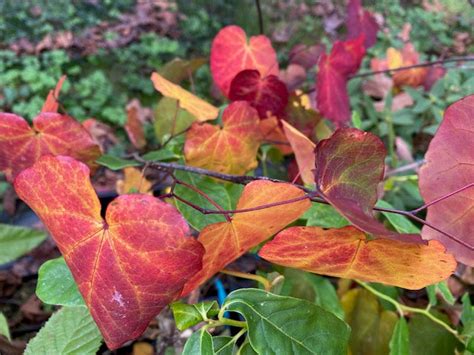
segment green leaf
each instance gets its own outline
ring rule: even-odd
[[[138,162],[137,161],[124,159],[111,155],[107,154],[103,154],[100,158],[96,160],[97,163],[108,168],[112,170],[120,170],[126,167],[135,166],[139,166],[142,164]]]
[[[420,234],[420,229],[414,224],[405,216],[393,213],[385,212],[381,212],[387,219],[395,229],[398,233],[416,234]],[[376,205],[378,207],[390,209],[393,209],[393,206],[387,202],[382,200],[379,200]]]
[[[180,133],[187,129],[197,119],[187,111],[179,107],[178,100],[170,98],[164,97],[159,102],[154,112],[155,119],[154,122],[155,135],[159,142],[163,143],[173,135]]]
[[[0,265],[14,260],[38,246],[41,242],[45,240],[47,236],[45,232],[33,229],[22,227],[3,224],[0,224]]]
[[[36,290],[36,294],[41,301],[47,304],[69,306],[81,306],[85,305],[83,298],[79,291],[76,283],[63,257],[62,257],[46,261],[41,267],[38,272],[38,280]]]
[[[474,322],[474,310],[471,303],[469,293],[465,293],[462,297],[461,301],[462,301],[463,308],[461,316],[461,319],[464,325],[468,324],[466,323]]]
[[[455,354],[456,347],[460,345],[455,336],[446,330],[446,329],[422,315],[418,314],[414,314],[411,319],[408,325],[410,337],[410,355],[424,355],[428,354],[433,355],[438,355]],[[446,317],[436,312],[435,316],[445,321]]]
[[[342,319],[344,319],[344,312],[334,287],[327,278],[299,270],[295,269],[286,268],[284,272],[285,280],[282,287],[282,295],[290,296],[307,300],[320,306],[326,310],[335,314]]]
[[[175,154],[175,153],[167,149],[162,149],[158,150],[149,152],[142,156],[143,159],[149,161],[165,161],[176,160],[180,158],[180,156]]]
[[[177,171],[175,175],[178,179],[197,188],[208,196],[225,210],[232,210],[242,190],[242,186],[238,185],[226,185],[215,181],[208,177],[198,175],[182,171]],[[205,215],[180,201],[176,200],[176,205],[178,209],[193,228],[199,231],[203,229],[206,225],[225,221],[224,215]],[[210,203],[207,199],[200,194],[182,185],[177,184],[174,191],[178,196],[201,207],[207,209],[216,210],[216,207]]]
[[[390,355],[410,355],[409,348],[409,333],[407,323],[404,317],[401,317],[398,321],[395,327],[390,343]]]
[[[254,350],[249,342],[247,342],[243,344],[239,350],[239,355],[258,355],[258,353]]]
[[[187,304],[180,302],[175,302],[171,304],[171,307],[176,324],[176,327],[181,331],[182,331],[201,322],[206,319],[212,314],[213,315],[218,312],[218,307],[217,302],[213,301],[207,301],[196,304]]]
[[[231,355],[233,354],[235,349],[235,345],[232,337],[228,336],[217,336],[213,337],[213,348],[216,355]]]
[[[99,348],[101,344],[102,337],[87,308],[85,307],[64,307],[52,315],[45,325],[38,333],[28,344],[24,354],[29,355],[72,354],[95,354]]]
[[[2,335],[6,337],[9,341],[11,341],[11,337],[7,320],[3,313],[1,311],[0,313],[0,335]]]
[[[213,355],[215,354],[213,346],[213,340],[210,334],[205,330],[201,329],[193,334],[187,341],[183,350],[182,355]]]
[[[448,304],[453,305],[456,301],[455,297],[453,295],[448,287],[446,283],[446,281],[442,281],[435,285],[440,292],[443,298]]]
[[[319,203],[313,203],[311,207],[302,217],[307,219],[307,226],[318,226],[324,228],[340,228],[351,224],[332,207],[332,206]]]
[[[259,289],[239,289],[229,294],[222,308],[242,314],[248,323],[248,336],[253,349],[260,354],[276,353],[281,354],[346,354],[347,343],[350,331],[348,326],[340,319],[331,313],[308,301],[294,298],[275,295]]]
[[[397,314],[392,311],[384,310],[376,296],[364,289],[354,289],[345,294],[342,301],[346,315],[346,319],[352,330],[350,341],[350,348],[353,355],[385,355],[389,353],[389,344],[396,324],[398,320]]]
[[[428,285],[426,288],[428,298],[430,305],[434,306],[437,305],[438,301],[436,295],[436,285]]]

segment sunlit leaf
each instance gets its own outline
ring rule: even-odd
[[[0,336],[4,336],[10,341],[11,341],[11,337],[8,323],[6,318],[2,312],[0,312]]]
[[[52,90],[49,92],[45,102],[42,107],[41,112],[52,112],[57,113],[58,111],[59,105],[58,100],[61,89],[63,84],[67,77],[65,75],[61,76],[54,90]]]
[[[95,161],[100,155],[100,148],[93,140],[86,129],[78,122],[68,116],[50,112],[43,112],[33,119],[33,127],[29,126],[26,120],[14,114],[6,113],[0,113],[0,170],[6,174],[8,180],[12,181],[18,173],[34,164],[42,155],[65,155],[70,156],[87,164],[92,168],[96,167]]]
[[[217,108],[188,91],[177,85],[167,80],[156,72],[151,75],[151,79],[156,90],[160,92],[163,96],[180,101],[179,102],[179,106],[187,111],[191,114],[196,117],[197,120],[201,122],[216,119],[219,111]]]
[[[426,203],[430,203],[441,197],[474,183],[474,95],[470,95],[450,106],[446,111],[442,122],[425,155],[426,164],[420,169],[419,180],[420,191]],[[428,207],[427,221],[441,230],[457,237],[458,242],[426,226],[422,230],[423,239],[436,239],[445,245],[450,252],[454,254],[457,260],[465,264],[474,266],[474,186]]]
[[[333,229],[325,230],[318,227],[291,227],[281,232],[271,241],[265,244],[259,253],[261,257],[276,264],[300,269],[314,273],[352,279],[359,279],[371,282],[378,282],[410,289],[419,289],[447,278],[454,272],[456,265],[454,258],[449,254],[445,254],[445,249],[438,241],[432,241],[427,245],[408,243],[386,239],[367,240],[364,233],[350,226],[339,229]]]
[[[187,164],[198,167],[223,173],[242,175],[258,166],[256,158],[261,138],[259,128],[259,119],[256,111],[247,103],[243,101],[231,103],[224,111],[222,119],[223,124],[222,128],[207,123],[201,124],[195,123],[187,133],[184,151]]]
[[[227,265],[245,253],[251,248],[267,239],[303,214],[310,207],[310,203],[306,198],[292,203],[256,210],[249,213],[238,213],[233,216],[231,222],[222,222],[206,226],[201,232],[198,239],[204,246],[206,250],[203,260],[203,269],[194,276],[185,286],[182,294],[185,295],[204,282]],[[276,203],[292,199],[304,198],[304,192],[290,184],[261,181],[253,181],[245,187],[237,205],[236,210],[247,209]]]
[[[175,208],[151,196],[140,194],[122,195],[110,203],[105,214],[105,221],[101,216],[101,205],[89,179],[89,170],[87,166],[69,157],[44,156],[32,167],[22,172],[15,180],[15,189],[20,198],[28,204],[41,219],[50,232],[64,257],[81,293],[109,348],[115,349],[126,341],[136,338],[144,331],[150,320],[158,314],[164,306],[174,300],[180,293],[185,282],[201,268],[202,245],[189,236],[189,226]]]
[[[279,75],[279,68],[275,50],[273,49],[269,38],[263,35],[255,36],[248,38],[243,29],[237,26],[233,25],[222,28],[212,42],[210,64],[212,76],[216,84],[226,97],[228,96],[231,83],[235,76],[244,69],[253,69],[258,70],[263,77],[269,75]]]
[[[146,179],[143,175],[142,171],[134,167],[127,167],[123,169],[124,177],[116,181],[116,190],[119,195],[134,193],[153,194],[152,187],[152,182]]]

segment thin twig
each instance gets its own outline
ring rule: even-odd
[[[259,0],[255,0],[256,7],[257,9],[259,24],[259,30],[261,35],[265,34],[264,33],[264,29],[263,18],[260,1]]]

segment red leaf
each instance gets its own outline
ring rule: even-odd
[[[186,222],[174,207],[148,195],[135,194],[118,196],[107,208],[105,220],[100,216],[101,205],[89,179],[89,169],[83,164],[69,157],[44,156],[32,167],[22,172],[15,180],[15,188],[20,198],[28,204],[42,220],[56,242],[68,265],[83,297],[109,348],[115,349],[125,342],[139,337],[152,319],[169,303],[178,297],[186,281],[202,268],[203,246],[189,235],[189,228]]]
[[[184,286],[183,295],[185,295],[204,282],[227,265],[245,253],[251,248],[259,244],[298,218],[311,206],[307,198],[288,204],[279,205],[246,213],[239,213],[234,215],[231,222],[222,222],[209,225],[202,230],[198,239],[204,246],[206,251],[203,260],[203,268]],[[265,181],[254,181],[245,186],[237,205],[238,210],[247,209],[276,203],[292,199],[304,198],[305,195],[303,191],[290,184]]]
[[[323,140],[316,146],[316,163],[315,176],[317,188],[329,203],[358,228],[372,235],[409,242],[421,242],[419,235],[401,234],[387,230],[380,222],[375,219],[372,211],[377,199],[377,185],[382,181],[384,173],[384,160],[387,152],[381,140],[373,134],[350,128],[337,130],[329,139]]]
[[[474,95],[470,95],[449,106],[445,113],[444,118],[428,148],[425,158],[426,164],[420,169],[419,180],[420,191],[426,203],[432,202],[459,189],[474,183]],[[436,239],[443,243],[450,252],[454,254],[457,260],[467,265],[474,266],[474,186],[428,207],[427,221],[442,230],[458,238],[463,244],[459,243],[436,231],[426,226],[422,230],[423,239]]]
[[[291,227],[281,232],[271,241],[265,244],[259,253],[261,257],[271,262],[288,267],[296,268],[320,274],[351,279],[358,279],[370,282],[379,282],[409,289],[419,289],[447,278],[453,273],[456,267],[456,262],[451,254],[446,254],[443,245],[436,241],[431,241],[427,246],[384,239],[367,240],[365,234],[351,226],[342,228],[325,230],[318,227]]]
[[[50,91],[45,102],[42,107],[41,112],[57,112],[58,110],[59,104],[57,100],[59,96],[62,86],[67,77],[64,74],[59,80],[55,88],[55,89]]]
[[[364,45],[366,49],[372,47],[376,42],[377,38],[377,34],[379,27],[372,13],[362,8],[360,0],[349,0],[347,7],[347,18],[346,22],[348,33],[348,39],[358,38],[362,33],[365,37]]]
[[[288,102],[288,91],[286,85],[274,75],[269,75],[262,78],[258,70],[243,70],[235,76],[231,83],[229,94],[230,100],[235,101],[239,100],[248,101],[251,105],[257,109],[260,118],[266,118],[273,115],[279,116],[283,113]]]
[[[137,99],[133,99],[127,106],[127,121],[124,127],[131,142],[136,148],[140,149],[146,146],[146,141],[145,134],[143,126],[143,120],[139,117],[144,115],[144,110]]]
[[[336,42],[333,47],[329,56],[324,53],[321,56],[318,66],[316,85],[317,96],[316,97],[318,109],[322,115],[340,126],[346,123],[350,120],[350,103],[346,85],[350,75],[356,73],[359,68],[365,52],[363,45],[363,35],[355,39],[342,42]]]
[[[265,35],[253,36],[248,40],[246,34],[243,29],[237,26],[228,26],[221,29],[212,42],[210,64],[212,76],[216,84],[223,93],[228,97],[232,79],[241,71],[247,69],[257,69],[262,76],[273,75],[278,75],[279,69],[275,50],[272,47],[270,40]]]
[[[12,181],[18,173],[34,164],[42,155],[67,155],[86,163],[92,168],[96,167],[95,161],[101,154],[100,149],[83,126],[72,118],[61,114],[49,112],[43,112],[33,119],[33,129],[29,126],[26,120],[19,116],[8,113],[0,113],[0,171],[4,172],[8,180]]]

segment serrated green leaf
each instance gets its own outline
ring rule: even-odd
[[[324,228],[340,228],[351,224],[332,207],[333,206],[317,203],[313,203],[311,207],[302,217],[307,219],[307,226],[318,226]]]
[[[177,171],[175,174],[176,178],[195,187],[207,195],[225,210],[232,210],[235,205],[242,190],[241,185],[226,185],[215,181],[208,177],[201,176],[183,171]],[[178,209],[193,228],[199,231],[203,229],[206,225],[225,221],[224,215],[205,215],[193,208],[185,204],[180,201],[176,200],[176,205]],[[177,184],[175,188],[174,192],[180,197],[197,205],[202,208],[214,210],[217,208],[200,194],[182,185]]]
[[[0,265],[14,260],[38,246],[41,242],[45,240],[47,236],[45,232],[29,228],[22,227],[3,224],[0,224]]]
[[[124,159],[111,155],[107,154],[103,154],[100,158],[96,160],[97,163],[108,168],[112,170],[120,170],[126,167],[136,166],[140,166],[142,164],[138,162],[137,161]]]
[[[381,212],[387,219],[395,229],[398,233],[416,234],[420,234],[420,229],[414,224],[406,217],[398,214],[386,212]],[[379,200],[376,205],[378,207],[390,209],[393,209],[393,206],[387,202],[382,200]]]
[[[38,280],[36,290],[36,294],[41,301],[47,304],[69,306],[81,306],[85,305],[83,298],[79,291],[76,283],[73,278],[71,273],[63,257],[60,257],[46,262],[41,266],[38,272]]]
[[[397,322],[392,337],[390,341],[390,355],[410,355],[409,350],[409,335],[408,326],[406,321],[404,317],[401,317]]]
[[[253,348],[260,354],[345,354],[350,331],[348,326],[340,319],[331,313],[308,301],[294,298],[275,295],[259,289],[239,289],[229,294],[222,308],[242,314],[248,325],[248,337]]]
[[[76,354],[86,355],[87,354],[96,354],[101,344],[102,337],[87,308],[85,307],[64,307],[53,314],[47,322],[34,338],[29,342],[25,351],[25,355]]]
[[[1,311],[0,313],[0,335],[2,335],[6,337],[9,341],[11,341],[11,337],[7,320],[3,313]]]
[[[183,350],[182,355],[213,355],[215,354],[213,346],[213,340],[210,334],[205,330],[201,329],[193,334],[187,341]]]
[[[213,301],[206,301],[196,304],[187,304],[180,302],[175,302],[171,304],[171,308],[176,323],[176,327],[181,331],[182,331],[201,322],[207,318],[210,313],[215,314],[218,308],[217,302]]]

